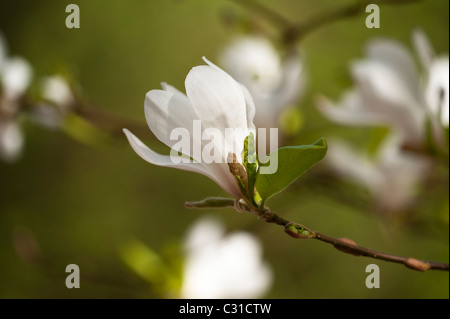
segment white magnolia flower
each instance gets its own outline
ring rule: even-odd
[[[270,267],[262,259],[262,250],[260,242],[250,233],[241,231],[225,234],[225,230],[222,224],[213,219],[208,218],[201,220],[194,224],[188,232],[184,247],[186,254],[183,273],[183,280],[181,294],[183,298],[257,298],[262,296],[268,289],[272,281],[272,273]]]
[[[225,49],[221,56],[221,63],[230,75],[248,88],[255,102],[257,110],[255,118],[255,123],[257,127],[278,127],[278,119],[281,112],[286,108],[291,106],[299,99],[305,83],[304,70],[302,63],[297,53],[292,53],[283,61],[277,51],[269,41],[261,37],[243,37],[235,40]]]
[[[178,142],[170,137],[173,129],[180,128],[186,129],[190,137],[190,146],[189,151],[182,149],[183,155],[192,158],[193,162],[185,163],[180,159],[174,162],[173,156],[166,156],[156,153],[143,144],[139,139],[126,129],[124,131],[133,149],[145,160],[156,165],[175,168],[200,173],[210,178],[231,195],[237,198],[241,197],[239,188],[235,178],[230,172],[227,162],[231,153],[236,154],[237,162],[242,162],[241,155],[244,139],[250,132],[254,132],[253,118],[255,114],[255,109],[253,101],[247,89],[218,67],[204,58],[207,65],[194,67],[187,76],[185,81],[186,95],[166,83],[162,84],[163,90],[151,90],[146,94],[145,103],[145,114],[148,125],[157,138],[171,148]],[[208,151],[212,146],[218,153],[220,161],[209,163],[201,159],[204,151]],[[194,119],[201,122],[201,132],[197,135],[194,131]],[[212,137],[208,134],[209,127],[219,130],[220,134]],[[226,134],[225,129],[238,129],[235,134]],[[195,148],[203,151],[194,153]]]
[[[426,85],[422,82],[412,57],[404,46],[392,40],[380,39],[369,42],[366,48],[367,58],[353,63],[350,68],[357,87],[345,93],[342,99],[337,105],[324,98],[319,102],[319,109],[330,119],[338,123],[349,125],[387,125],[397,132],[407,145],[417,145],[422,143],[425,137],[425,122],[427,114],[430,111],[436,115],[439,111],[443,124],[448,126],[448,57],[435,59],[424,53],[429,49],[422,48],[420,54],[426,56],[429,62],[425,65],[427,81]]]
[[[329,149],[325,160],[336,173],[342,177],[362,185],[367,188],[375,200],[378,207],[382,209],[386,212],[399,211],[406,208],[413,203],[418,187],[427,175],[429,171],[431,163],[424,158],[415,154],[410,154],[401,150],[401,141],[400,137],[396,135],[392,135],[385,140],[379,149],[375,157],[370,157],[366,154],[361,153],[344,142],[336,140],[329,143]]]
[[[19,100],[25,92],[30,83],[32,75],[32,70],[30,64],[24,59],[20,57],[8,57],[6,43],[0,33],[0,156],[3,160],[11,162],[17,159],[21,153],[24,143],[24,139],[22,131],[16,121],[17,115],[19,108]]]
[[[423,31],[418,28],[413,34],[413,41],[423,66],[427,71],[425,78],[425,99],[429,110],[440,122],[445,127],[449,128],[449,97],[450,93],[449,84],[449,55],[436,56],[432,47]]]

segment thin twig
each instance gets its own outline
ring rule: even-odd
[[[97,107],[91,104],[89,104],[79,99],[73,106],[73,113],[77,114],[97,127],[114,137],[118,137],[123,139],[123,128],[127,128],[139,135],[148,135],[149,130],[146,124],[130,119],[126,119],[121,115],[117,114],[105,109]]]
[[[283,39],[286,44],[291,44],[302,39],[306,35],[325,25],[347,18],[356,16],[364,11],[369,2],[360,0],[347,6],[322,13],[292,27],[285,29]],[[408,4],[414,2],[423,1],[421,0],[379,0],[375,2],[378,5],[399,5]]]
[[[134,120],[100,107],[86,101],[81,97],[75,94],[74,100],[67,107],[68,111],[65,114],[61,114],[61,117],[67,116],[73,114],[78,116],[90,123],[98,129],[106,133],[114,138],[118,138],[124,141],[123,128],[126,128],[139,135],[148,135],[149,130],[148,126],[140,121]],[[18,110],[11,114],[4,114],[0,112],[0,118],[4,119],[17,117],[22,113],[32,113],[34,109],[40,102],[34,100],[29,96],[23,96],[20,101]]]
[[[235,208],[238,206],[240,210],[249,212],[255,214],[268,223],[273,223],[284,227],[285,232],[291,236],[297,238],[312,239],[316,239],[332,245],[338,250],[351,255],[368,257],[391,262],[403,264],[408,268],[419,271],[434,270],[442,270],[449,271],[449,264],[429,261],[421,260],[415,258],[403,257],[385,253],[357,245],[352,240],[345,238],[335,238],[315,231],[305,226],[291,222],[281,217],[266,207],[262,208],[256,208],[247,203],[242,200],[236,200],[224,198],[215,198],[208,198],[202,201],[194,202],[186,202],[184,207],[191,208],[220,208],[231,207]]]
[[[275,11],[270,8],[265,6],[257,1],[253,0],[230,0],[249,10],[262,16],[267,20],[281,28],[288,28],[292,26],[292,24],[287,18]]]
[[[282,38],[283,43],[288,46],[291,46],[302,39],[308,34],[316,30],[325,25],[344,19],[356,16],[364,12],[369,2],[361,0],[357,0],[356,2],[346,6],[321,13],[306,20],[306,21],[298,23],[293,23],[281,14],[262,4],[254,0],[231,0],[252,12],[256,13],[263,17],[268,21],[272,23],[277,27],[281,28]],[[408,4],[423,0],[379,0],[375,2],[378,5],[399,5]]]

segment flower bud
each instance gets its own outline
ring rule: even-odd
[[[424,272],[430,268],[430,265],[427,263],[417,259],[413,258],[408,258],[405,263],[405,266],[412,269]]]
[[[292,223],[290,223],[285,226],[285,232],[292,237],[296,238],[300,238],[304,239],[313,238],[315,237],[315,232],[309,229],[308,229],[301,225]]]

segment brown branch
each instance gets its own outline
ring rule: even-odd
[[[231,0],[250,11],[258,14],[263,17],[268,21],[281,28],[282,40],[285,45],[291,46],[302,39],[308,34],[316,30],[325,25],[347,18],[353,17],[365,12],[365,8],[370,2],[361,0],[357,0],[356,2],[346,6],[328,11],[314,16],[303,22],[297,23],[292,23],[286,17],[254,0]],[[399,5],[408,4],[423,0],[377,0],[374,4],[381,5]]]
[[[283,39],[286,44],[291,44],[302,39],[306,35],[325,25],[347,18],[353,17],[365,12],[365,9],[369,2],[360,0],[347,6],[322,13],[302,23],[298,23],[298,24],[284,30]],[[421,0],[379,0],[373,3],[380,5],[399,5],[408,4],[414,2],[423,1]]]
[[[78,99],[73,105],[73,113],[74,113],[83,118],[98,128],[114,137],[117,137],[123,139],[123,128],[127,128],[137,135],[148,135],[149,130],[148,126],[141,122],[125,118],[121,115],[117,114],[105,109],[97,107],[91,104],[88,104]]]
[[[61,118],[73,114],[82,118],[100,130],[114,138],[118,138],[126,141],[123,132],[123,128],[126,128],[138,135],[147,135],[148,137],[149,130],[148,126],[140,121],[124,117],[123,115],[118,114],[85,101],[82,97],[74,93],[74,100],[66,107],[67,111],[63,112],[59,110]],[[15,112],[11,114],[7,114],[0,110],[0,118],[5,119],[18,117],[22,113],[32,113],[35,107],[40,103],[46,103],[42,101],[37,101],[26,95],[21,98],[18,104],[19,106]],[[56,105],[54,109],[58,109]]]
[[[284,16],[268,7],[265,6],[257,1],[253,0],[230,0],[254,13],[258,14],[274,24],[282,28],[288,28],[292,26],[292,23]]]
[[[242,200],[239,201],[231,199],[221,198],[208,198],[202,201],[185,203],[185,208],[218,208],[233,207],[237,209],[255,214],[268,223],[273,223],[284,227],[285,232],[292,237],[306,239],[316,239],[332,245],[338,250],[351,255],[358,256],[363,256],[386,261],[403,264],[408,268],[419,271],[434,270],[442,270],[449,271],[449,264],[429,261],[421,260],[415,258],[403,257],[385,253],[357,245],[352,240],[345,238],[335,238],[315,231],[305,226],[291,222],[279,216],[266,207],[262,208],[256,208],[247,203]]]

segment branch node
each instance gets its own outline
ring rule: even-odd
[[[424,272],[425,271],[431,268],[430,264],[414,258],[408,258],[405,262],[405,266],[412,269]]]
[[[301,239],[305,239],[314,238],[316,235],[314,231],[309,229],[302,225],[293,223],[288,223],[285,227],[284,229],[285,233],[294,238]]]
[[[355,256],[361,256],[361,254],[356,252],[355,251],[351,246],[347,246],[349,245],[356,246],[356,243],[352,240],[344,237],[337,239],[341,242],[336,242],[336,243],[332,245],[338,250],[345,253]]]

